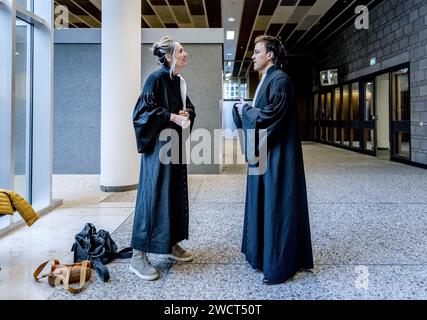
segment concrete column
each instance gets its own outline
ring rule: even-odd
[[[132,122],[132,112],[140,92],[141,82],[141,1],[131,0],[102,0],[102,55],[101,80],[101,190],[108,192],[126,191],[137,188],[139,173],[139,157],[136,149],[136,145]]]

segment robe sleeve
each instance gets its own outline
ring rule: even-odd
[[[281,77],[273,81],[269,90],[269,96],[268,98],[269,104],[260,108],[252,107],[247,104],[243,105],[243,129],[267,129],[269,135],[273,133],[275,128],[278,127],[286,115],[286,112],[291,106],[292,88],[290,83],[286,77]]]
[[[136,138],[138,152],[141,153],[149,152],[151,146],[155,144],[155,139],[158,133],[170,123],[170,112],[165,107],[158,104],[158,100],[156,96],[156,86],[157,82],[155,74],[151,74],[145,82],[142,93],[138,99],[133,112],[133,122]]]
[[[242,121],[239,116],[235,106],[236,106],[237,103],[236,102],[233,106],[232,110],[232,114],[233,120],[237,129],[242,129]]]
[[[241,127],[243,128],[244,136],[245,157],[247,162],[251,164],[258,161],[257,157],[259,156],[260,151],[263,146],[267,147],[267,138],[271,141],[282,132],[282,124],[285,119],[287,112],[292,106],[293,89],[291,84],[285,76],[273,79],[268,90],[268,104],[259,108],[250,106],[246,103],[243,107],[242,114]],[[258,134],[260,129],[267,129],[267,135],[262,137]],[[233,115],[237,128],[239,117],[234,109]],[[256,133],[254,139],[248,136],[248,131],[253,129]]]

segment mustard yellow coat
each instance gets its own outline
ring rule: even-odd
[[[28,202],[17,193],[9,190],[0,189],[0,214],[13,215],[15,208],[24,220],[27,225],[30,226],[39,218],[39,216]]]

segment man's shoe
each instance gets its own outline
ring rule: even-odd
[[[263,284],[268,285],[275,285],[284,283],[284,281],[276,280],[270,280],[264,277],[262,281]]]
[[[182,248],[179,244],[176,244],[176,245],[172,247],[172,250],[170,254],[164,255],[167,257],[175,260],[179,262],[188,262],[193,260],[193,254],[190,250],[186,250]]]
[[[133,250],[133,253],[129,269],[132,272],[140,278],[144,280],[153,280],[158,279],[159,275],[157,271],[154,267],[153,268],[148,260],[147,255],[145,252],[137,250]]]

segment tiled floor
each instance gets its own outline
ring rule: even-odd
[[[261,285],[262,274],[251,269],[240,252],[242,217],[244,207],[245,177],[243,169],[226,167],[224,175],[189,175],[190,217],[190,239],[184,243],[195,252],[194,262],[186,264],[177,264],[153,255],[153,263],[160,268],[161,279],[151,282],[141,281],[128,272],[128,260],[119,260],[109,264],[111,280],[104,284],[94,275],[87,289],[77,295],[72,295],[60,288],[56,290],[49,287],[46,282],[37,283],[32,280],[33,269],[46,259],[57,258],[65,262],[73,260],[70,251],[74,234],[81,230],[85,222],[92,222],[98,227],[111,231],[119,247],[128,246],[131,231],[135,192],[112,194],[99,192],[99,176],[54,176],[54,198],[62,198],[65,205],[45,215],[31,228],[24,226],[0,238],[0,299],[280,299],[427,299],[427,170],[400,164],[323,145],[308,143],[303,146],[305,162],[315,267],[311,273],[299,273],[290,281],[278,286]]]

